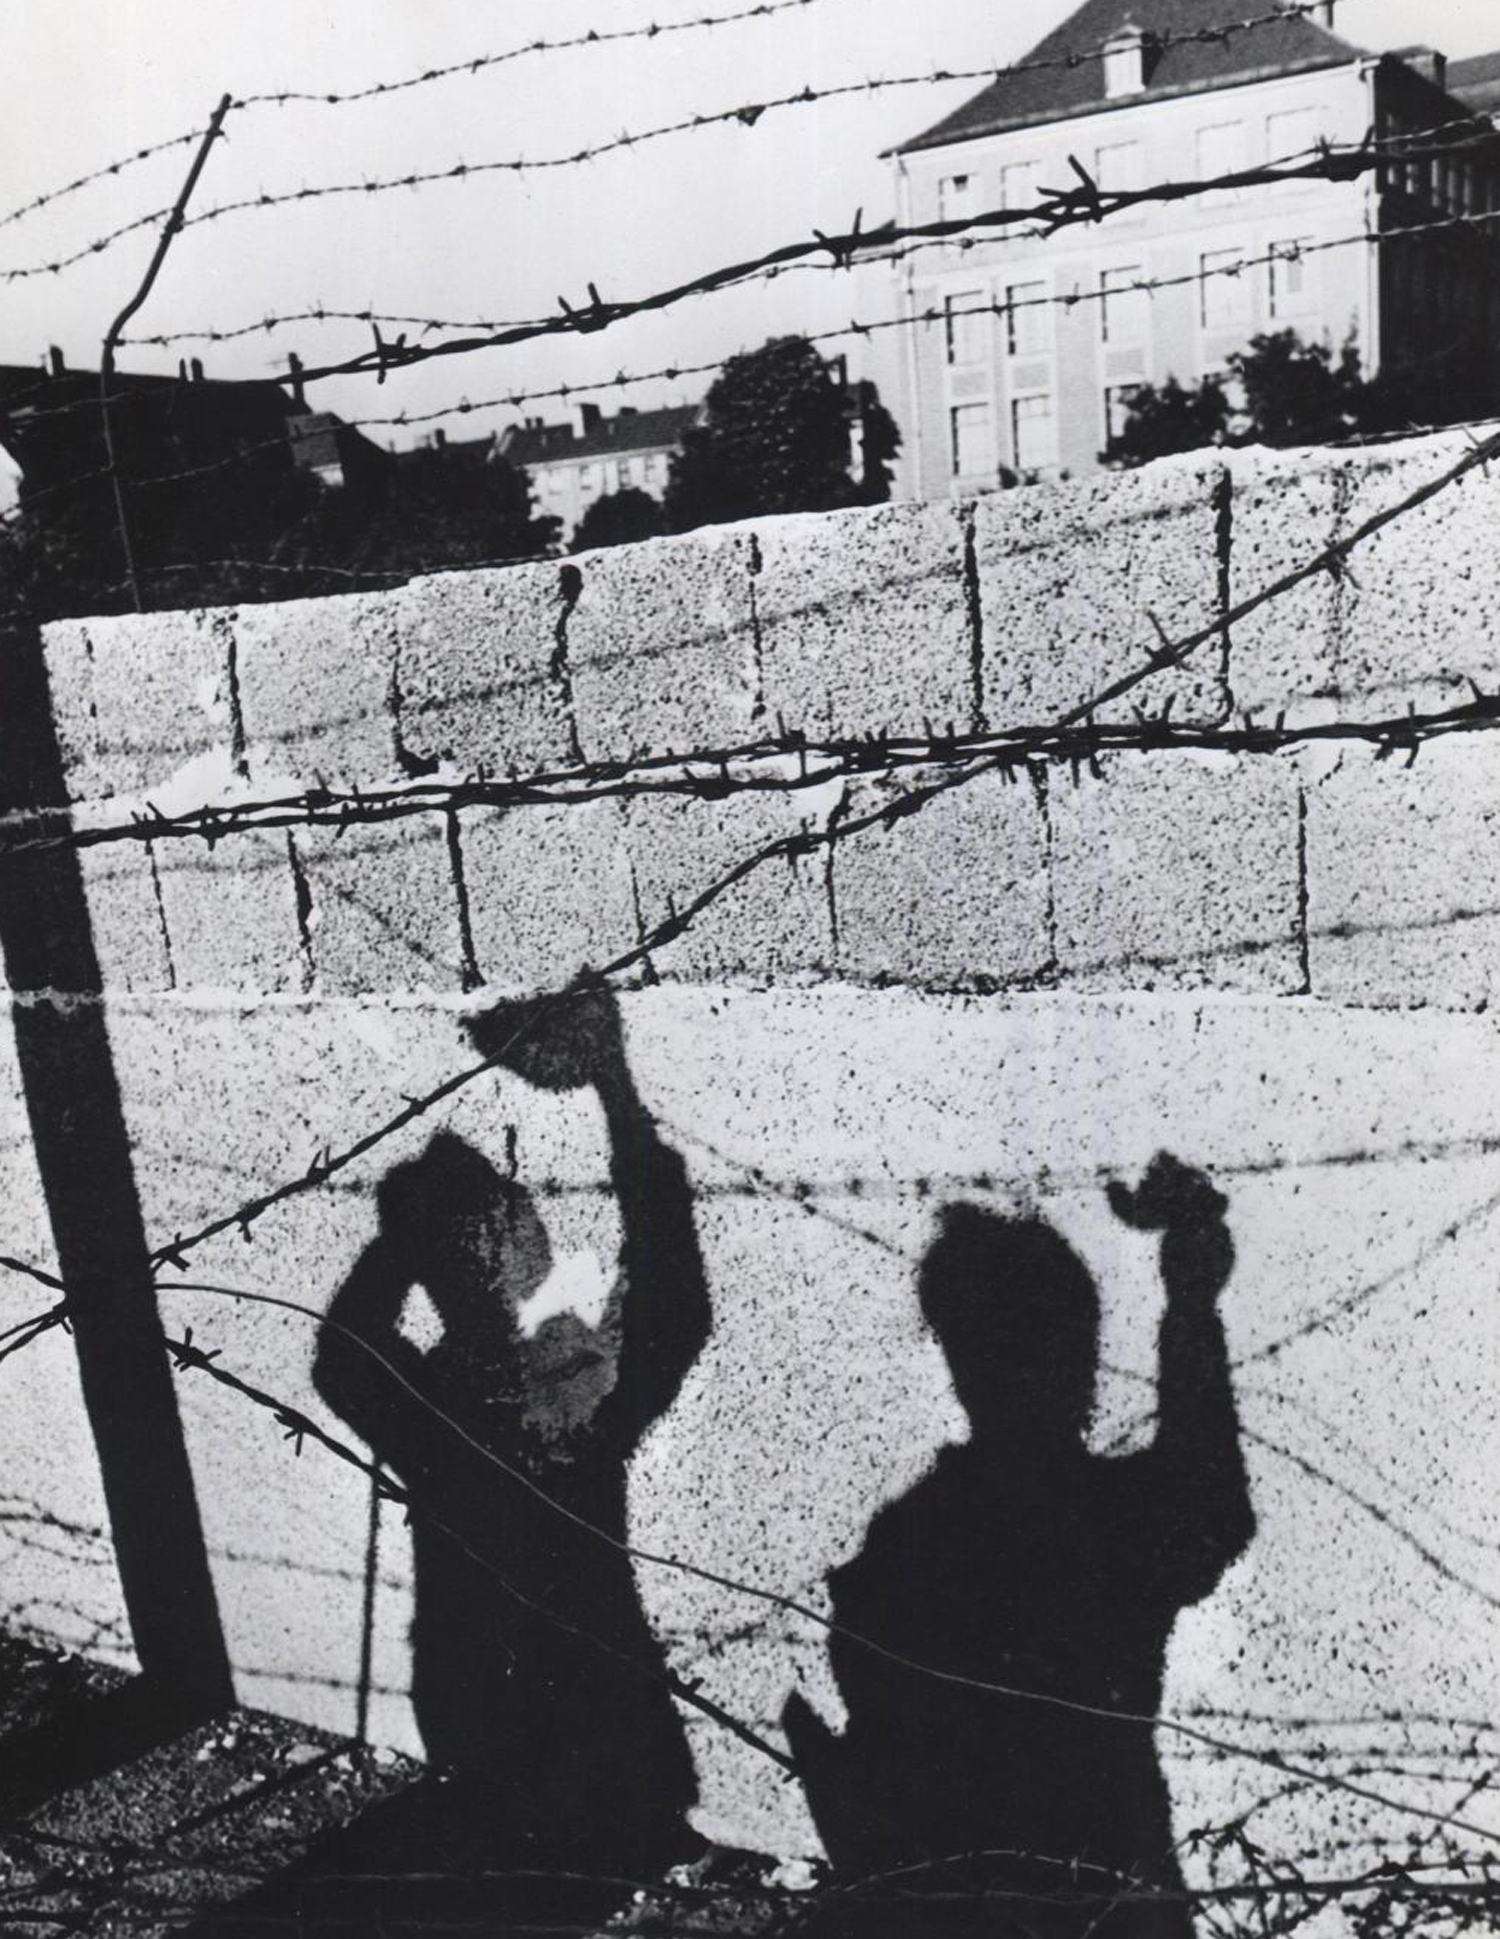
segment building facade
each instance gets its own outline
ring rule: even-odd
[[[698,420],[700,405],[687,405],[640,411],[623,408],[613,417],[605,416],[596,404],[579,403],[570,422],[546,425],[539,417],[500,433],[498,453],[528,474],[539,515],[559,518],[563,543],[570,540],[585,512],[600,497],[626,490],[638,490],[659,501],[664,497],[672,457],[680,448],[684,433]]]
[[[910,326],[887,332],[881,381],[901,403],[904,496],[962,495],[1027,478],[1081,473],[1097,465],[1136,385],[1215,374],[1257,334],[1289,329],[1337,348],[1352,339],[1367,374],[1444,353],[1478,414],[1495,407],[1500,231],[1500,172],[1492,129],[1446,89],[1442,58],[1428,50],[1372,57],[1334,34],[1328,5],[1317,19],[1291,14],[1214,39],[1184,38],[1213,23],[1201,0],[1088,0],[1028,57],[959,110],[894,153],[897,223],[907,227],[1033,205],[1044,188],[1079,184],[1075,161],[1107,191],[1210,179],[1311,155],[1319,142],[1358,145],[1373,128],[1394,156],[1399,135],[1442,127],[1457,153],[1335,179],[1221,189],[1139,207],[1047,235],[1036,225],[989,228],[909,252],[893,268],[876,269]],[[1392,233],[1462,215],[1482,220],[1405,238]],[[1219,3],[1225,26],[1245,12]]]

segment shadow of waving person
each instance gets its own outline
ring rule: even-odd
[[[1203,1175],[1160,1154],[1136,1191],[1110,1187],[1113,1209],[1129,1224],[1158,1231],[1164,1291],[1156,1438],[1142,1453],[1098,1457],[1085,1444],[1098,1356],[1098,1292],[1081,1260],[1050,1224],[958,1203],[947,1208],[919,1271],[919,1298],[972,1427],[968,1443],[943,1449],[927,1476],[875,1518],[859,1556],[832,1576],[832,1659],[849,1722],[837,1737],[795,1696],[784,1719],[821,1836],[839,1876],[890,1882],[831,1905],[821,1930],[941,1933],[1017,1933],[1048,1939],[1188,1939],[1193,1927],[1173,1849],[1170,1804],[1150,1722],[1160,1707],[1166,1647],[1178,1612],[1208,1595],[1255,1529],[1217,1298],[1233,1266],[1224,1200]]]
[[[376,1187],[379,1229],[328,1306],[312,1373],[318,1394],[409,1492],[415,1592],[411,1692],[430,1777],[309,1856],[295,1916],[353,1932],[376,1908],[389,1931],[462,1920],[569,1921],[604,1915],[622,1896],[614,1878],[646,1879],[703,1848],[684,1820],[696,1793],[691,1755],[626,1551],[628,1466],[646,1431],[667,1410],[708,1337],[710,1310],[685,1164],[660,1138],[633,1084],[614,998],[580,988],[546,1006],[499,1005],[468,1026],[479,1050],[541,1090],[593,1089],[602,1108],[622,1235],[612,1324],[592,1329],[574,1311],[546,1317],[528,1336],[521,1312],[548,1280],[553,1253],[533,1196],[466,1141],[444,1130]],[[442,1336],[425,1351],[409,1338],[402,1316],[414,1287],[425,1291]]]

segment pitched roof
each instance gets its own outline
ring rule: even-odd
[[[513,462],[526,465],[675,448],[698,417],[699,405],[684,405],[601,417],[584,431],[578,432],[571,424],[514,426],[502,439],[504,454]]]
[[[1449,62],[1446,73],[1446,88],[1467,106],[1484,113],[1493,114],[1500,110],[1500,51]]]
[[[1017,71],[1003,72],[978,95],[894,152],[909,152],[992,133],[1007,128],[1055,120],[1251,78],[1342,64],[1363,51],[1305,16],[1294,13],[1239,29],[1247,13],[1242,0],[1086,0],[1031,50]],[[1133,26],[1161,45],[1143,92],[1111,100],[1106,94],[1102,48],[1111,37]],[[1031,61],[1057,61],[1056,66],[1026,67]]]

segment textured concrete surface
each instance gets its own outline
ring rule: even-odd
[[[1051,962],[1049,847],[1045,810],[1037,789],[1024,772],[1010,777],[991,770],[888,827],[879,823],[839,845],[830,861],[840,974],[855,980],[943,988],[993,988],[1032,982],[1044,974]],[[907,781],[890,784],[871,781],[850,789],[845,812],[850,819],[871,813],[885,800],[897,805],[922,783]]]
[[[1066,981],[1083,989],[1205,987],[1294,994],[1301,986],[1297,779],[1290,761],[1179,754],[1109,758],[1097,779],[1085,770],[1073,786],[1060,777],[1050,791],[1058,969]]]
[[[1348,752],[1333,773],[1309,791],[1307,840],[1309,933],[1313,989],[1334,1002],[1485,1009],[1500,995],[1500,795],[1491,740],[1484,737],[1434,744],[1408,769],[1400,756],[1381,763],[1366,749]]]
[[[759,559],[754,584],[765,710],[819,739],[889,732],[916,735],[972,726],[978,678],[965,561],[965,529],[960,510],[952,505],[898,505],[833,514],[811,521],[803,517],[758,520],[752,528]]]
[[[913,1289],[941,1205],[1037,1206],[1081,1252],[1102,1293],[1104,1337],[1091,1438],[1101,1451],[1149,1438],[1159,1289],[1149,1243],[1114,1220],[1102,1188],[1164,1147],[1215,1172],[1240,1254],[1224,1303],[1260,1530],[1250,1551],[1173,1635],[1166,1710],[1217,1737],[1448,1811],[1495,1744],[1498,1328],[1489,1295],[1496,1230],[1494,760],[1488,735],[1391,762],[1133,757],[1010,787],[993,776],[846,844],[758,867],[652,958],[623,998],[629,1056],[660,1133],[688,1163],[714,1314],[708,1346],[633,1465],[630,1526],[638,1544],[821,1608],[825,1576],[964,1422]],[[69,777],[94,816],[254,789],[554,763],[715,740],[860,723],[982,679],[990,722],[1048,718],[1155,645],[1151,614],[1176,633],[1453,460],[1439,441],[1321,463],[1237,458],[1227,501],[1217,465],[1178,464],[1065,490],[1003,493],[975,508],[972,583],[959,512],[770,522],[501,573],[446,575],[369,602],[57,626],[47,640]],[[84,863],[148,1229],[158,1245],[295,1178],[476,1060],[463,1020],[497,993],[551,988],[624,947],[769,842],[808,827],[822,835],[880,796],[868,780],[697,802],[661,797],[461,814],[354,831],[232,838],[101,850]],[[399,1514],[371,1515],[368,1482],[197,1372],[179,1386],[241,1696],[302,1719],[419,1748],[409,1703],[412,1553]],[[547,1295],[589,1325],[578,1288],[608,1287],[621,1236],[598,1105],[491,1070],[329,1181],[204,1244],[161,1303],[235,1371],[335,1429],[309,1382],[317,1320],[376,1230],[376,1185],[444,1128],[534,1192],[560,1274]],[[1481,479],[1276,617],[1236,627],[1228,662],[1237,702],[1272,708],[1446,696],[1493,648],[1493,486]],[[128,1645],[68,1340],[55,1333],[0,1368],[5,1604],[13,1617],[123,1661]],[[839,1717],[818,1623],[645,1563],[640,1593],[676,1667],[753,1727],[773,1734],[790,1689]],[[1180,1834],[1254,1810],[1257,1841],[1276,1853],[1353,1840],[1352,1863],[1406,1841],[1410,1819],[1160,1731]],[[815,1842],[799,1793],[738,1740],[693,1716],[702,1828],[728,1842],[797,1855]],[[0,1253],[50,1264],[51,1244],[4,1027],[0,1029]],[[1209,714],[1224,702],[1218,640],[1138,696]],[[0,1330],[47,1303],[46,1291],[0,1268]]]
[[[578,556],[558,570],[573,602],[565,614],[565,649],[580,742],[585,754],[595,759],[641,752],[742,745],[758,731],[755,627],[751,585],[753,527],[719,527]]]
[[[1157,1287],[1150,1242],[1115,1222],[1102,1183],[1137,1171],[1161,1143],[1211,1168],[1230,1201],[1240,1263],[1223,1302],[1260,1526],[1254,1545],[1208,1602],[1179,1621],[1170,1658],[1167,1708],[1227,1738],[1329,1761],[1357,1737],[1375,1789],[1453,1802],[1465,1774],[1466,1720],[1494,1711],[1495,1384],[1500,1344],[1487,1296],[1496,1212],[1492,1100],[1500,1057],[1487,1019],[1366,1013],[1272,1000],[1034,997],[1002,1001],[830,988],[737,993],[711,987],[646,990],[625,998],[629,1056],[660,1131],[689,1162],[715,1317],[710,1344],[634,1465],[631,1523],[638,1543],[819,1606],[825,1573],[856,1550],[871,1515],[965,1427],[914,1299],[914,1270],[943,1203],[1035,1204],[1079,1249],[1100,1287],[1105,1342],[1092,1436],[1101,1448],[1148,1436]],[[277,1181],[472,1059],[451,1007],[350,1002],[240,1006],[123,1000],[112,1023],[153,1232],[170,1234]],[[310,1446],[299,1460],[274,1422],[196,1374],[180,1381],[217,1575],[244,1695],[332,1728],[350,1727],[360,1674],[369,1503],[363,1482]],[[657,1566],[639,1566],[640,1589],[677,1666],[755,1727],[772,1731],[794,1683],[830,1715],[838,1708],[816,1626]],[[611,1259],[616,1238],[600,1120],[588,1102],[492,1072],[457,1097],[441,1119],[535,1189],[555,1251]],[[324,1305],[375,1228],[370,1185],[431,1134],[413,1126],[340,1180],[202,1248],[192,1282]],[[164,1312],[241,1373],[338,1429],[309,1389],[312,1318],[186,1289],[164,1293]],[[812,1842],[795,1790],[735,1741],[694,1718],[702,1827],[731,1842],[793,1852]],[[1162,1733],[1181,1831],[1264,1794],[1265,1768],[1196,1751]],[[403,1702],[404,1543],[383,1521],[375,1645],[380,1731],[415,1748]],[[1378,1809],[1306,1799],[1280,1809],[1285,1838],[1388,1831]]]
[[[1221,612],[1220,529],[1214,491],[1222,469],[1202,456],[1069,484],[1000,492],[975,502],[973,514],[983,645],[985,705],[991,722],[1043,722],[1082,704],[1160,647],[1158,624],[1175,640],[1213,623]],[[1174,695],[1177,718],[1215,718],[1223,709],[1220,644],[1215,639],[1199,649],[1183,667],[1153,675],[1130,698],[1155,713]],[[1124,702],[1105,710],[1105,718],[1130,718],[1130,705]]]

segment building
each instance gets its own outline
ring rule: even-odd
[[[286,385],[274,380],[208,379],[198,358],[182,363],[176,376],[116,371],[110,381],[112,430],[120,473],[126,482],[160,480],[167,491],[179,472],[197,474],[180,480],[184,491],[201,493],[204,479],[220,470],[253,488],[304,470],[332,488],[369,480],[389,467],[389,455],[331,413],[310,411],[302,392],[300,365],[293,356]],[[40,505],[65,492],[70,503],[107,492],[98,371],[71,369],[55,346],[42,366],[0,366],[0,447],[19,473],[18,501]]]
[[[877,271],[913,326],[884,334],[882,388],[896,399],[905,442],[899,487],[906,496],[963,495],[1027,477],[1076,473],[1096,465],[1137,384],[1215,373],[1257,333],[1289,329],[1336,346],[1353,337],[1367,374],[1445,359],[1450,395],[1463,397],[1472,416],[1499,408],[1500,220],[1394,239],[1393,232],[1442,219],[1500,212],[1500,142],[1480,113],[1487,90],[1500,93],[1500,61],[1463,63],[1472,107],[1449,91],[1443,57],[1427,49],[1372,56],[1334,33],[1332,0],[1312,16],[1291,13],[1212,38],[1181,38],[1247,14],[1234,0],[1087,0],[1021,64],[893,154],[899,224],[916,225],[1034,204],[1042,188],[1080,182],[1072,159],[1107,190],[1219,177],[1339,144],[1442,127],[1460,152],[1330,180],[1212,191],[1043,235],[1037,227],[980,230],[967,242],[924,247]]]
[[[664,496],[672,457],[679,450],[684,433],[699,419],[700,405],[685,405],[638,411],[623,407],[614,417],[605,416],[595,403],[578,403],[571,423],[547,424],[537,417],[501,433],[498,453],[528,474],[539,515],[559,518],[565,544],[591,504],[606,494],[634,488],[659,501]]]

